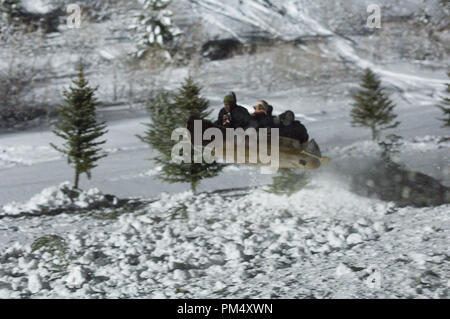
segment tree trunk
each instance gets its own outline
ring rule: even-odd
[[[375,127],[371,127],[372,133],[372,140],[374,141],[378,139],[378,133]]]
[[[77,166],[75,169],[74,184],[74,188],[77,189],[78,189],[79,179],[79,174],[80,176],[79,171]]]
[[[196,182],[191,182],[191,189],[194,195],[197,193],[197,189],[198,183]]]

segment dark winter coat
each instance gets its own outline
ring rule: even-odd
[[[231,117],[231,125],[228,127],[237,128],[246,128],[250,125],[251,117],[247,109],[241,106],[237,105],[232,108],[232,109],[230,113]],[[225,108],[222,108],[219,114],[216,124],[222,126],[223,124],[222,122],[223,116],[227,115],[228,113]]]
[[[261,128],[269,128],[273,126],[273,120],[272,116],[267,115],[264,113],[255,113],[251,115],[251,125],[249,126],[256,128],[256,129]]]
[[[308,141],[309,140],[309,136],[306,129],[304,125],[303,125],[298,121],[294,121],[291,125],[287,126],[285,126],[281,124],[278,126],[279,130],[279,135],[285,137],[296,139],[300,141],[300,143],[304,143]]]

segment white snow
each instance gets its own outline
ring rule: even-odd
[[[68,270],[68,274],[66,278],[66,285],[70,288],[81,288],[81,287],[85,281],[85,277],[84,272],[81,266],[79,265],[74,265],[76,266],[71,266]]]
[[[24,203],[11,202],[3,207],[3,213],[9,215],[17,215],[23,213],[32,213],[41,211],[43,208],[48,209],[53,209],[72,206],[79,208],[87,208],[90,204],[104,200],[104,195],[96,188],[95,188],[80,192],[75,198],[71,198],[69,193],[72,187],[69,182],[63,182],[59,186],[49,187],[45,189],[40,193],[35,195],[28,201]]]
[[[61,158],[60,154],[55,150],[49,146],[21,145],[0,145],[0,167],[10,167],[14,166],[18,164],[27,165],[31,165],[44,162],[49,161],[57,160]]]
[[[54,7],[51,0],[21,0],[21,4],[28,12],[44,14],[50,12]]]
[[[349,245],[355,245],[360,243],[363,242],[363,239],[361,235],[359,234],[350,234],[347,238],[346,240]]]
[[[319,175],[307,187],[291,196],[278,196],[259,189],[240,197],[228,197],[227,193],[194,195],[190,192],[175,194],[163,194],[143,207],[109,219],[96,219],[94,214],[109,213],[110,209],[94,209],[88,214],[65,214],[48,217],[33,217],[26,219],[2,218],[0,223],[11,229],[20,224],[20,242],[14,240],[14,232],[9,230],[9,242],[0,247],[0,261],[3,270],[27,274],[27,282],[7,275],[0,278],[0,285],[13,297],[26,286],[32,297],[81,297],[140,298],[219,297],[224,296],[238,298],[250,297],[316,298],[409,297],[444,298],[448,287],[448,244],[450,228],[449,205],[432,208],[398,208],[392,213],[393,204],[354,195],[342,181]],[[30,252],[30,244],[37,238],[50,232],[61,234],[68,248],[64,255],[69,264],[64,277],[56,276],[59,270],[43,267],[52,257],[46,253],[41,257]],[[55,187],[36,196],[45,204],[56,202],[59,206],[65,202]],[[87,191],[86,196],[97,195],[98,191]],[[37,207],[26,203],[22,207]]]
[[[348,266],[342,263],[340,263],[336,269],[336,276],[339,277],[349,277],[353,276],[354,273],[353,272]]]
[[[40,277],[38,273],[36,272],[30,272],[29,276],[28,277],[28,290],[33,294],[38,292],[42,289],[42,285]]]

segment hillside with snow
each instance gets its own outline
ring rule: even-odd
[[[68,0],[21,1],[28,32],[14,32],[0,20],[0,298],[448,298],[450,287],[450,146],[448,129],[441,126],[442,113],[436,106],[445,94],[449,61],[449,2],[437,0],[378,0],[382,15],[381,29],[366,28],[369,0],[173,0],[168,7],[173,23],[182,32],[165,52],[150,51],[137,58],[136,17],[142,8],[142,0],[77,1],[82,9],[81,29],[71,29],[66,25]],[[292,191],[283,194],[270,190],[279,174],[262,174],[258,168],[228,165],[219,176],[201,182],[195,195],[186,183],[167,183],[158,178],[163,167],[150,160],[157,153],[135,136],[143,134],[150,119],[145,104],[159,89],[176,90],[187,75],[193,75],[210,103],[211,117],[216,117],[229,90],[237,93],[238,102],[249,110],[262,98],[274,106],[274,115],[291,109],[332,162],[318,171],[293,171]],[[52,131],[57,118],[55,108],[75,74],[75,64],[81,59],[85,63],[87,77],[99,100],[98,117],[108,125],[104,149],[108,156],[100,160],[90,180],[82,176],[80,190],[72,190],[73,171],[64,157],[49,145],[63,143]],[[403,137],[391,164],[382,160],[382,147],[371,140],[370,130],[350,125],[351,94],[358,88],[360,75],[367,66],[377,73],[394,104],[400,125],[384,132],[382,138],[393,133]],[[13,92],[14,99],[6,99]]]
[[[249,105],[262,96],[274,103],[280,112],[289,108],[302,115],[343,110],[362,68],[370,66],[382,76],[398,103],[403,107],[410,105],[429,105],[438,97],[446,80],[448,56],[448,5],[438,0],[424,2],[419,0],[399,1],[379,1],[382,15],[382,29],[367,29],[367,6],[370,1],[339,1],[330,6],[329,1],[291,0],[287,1],[270,0],[223,1],[207,0],[173,0],[170,6],[174,22],[183,34],[175,42],[170,59],[161,61],[161,57],[149,55],[142,60],[132,58],[136,33],[131,28],[139,8],[139,1],[80,1],[84,13],[80,29],[67,29],[65,12],[66,0],[58,0],[51,7],[48,1],[25,1],[24,8],[31,14],[49,14],[56,9],[59,23],[54,32],[44,33],[40,30],[20,36],[3,33],[5,42],[0,48],[0,71],[11,75],[27,70],[25,74],[32,82],[25,93],[29,101],[47,108],[61,100],[60,90],[69,84],[77,62],[81,58],[85,61],[90,81],[99,86],[98,96],[102,104],[113,106],[140,107],[157,89],[177,87],[182,79],[189,74],[193,75],[204,85],[204,94],[215,104],[220,102],[220,97],[230,90],[235,90],[242,104]]]
[[[183,192],[171,195],[166,193],[150,198],[120,199],[93,189],[75,193],[67,183],[45,189],[24,203],[13,202],[3,206],[0,215],[0,296],[8,298],[224,298],[448,298],[450,276],[448,242],[450,234],[449,204],[426,207],[405,206],[371,197],[358,195],[349,179],[349,160],[370,163],[379,149],[375,143],[357,143],[351,146],[332,150],[335,165],[311,176],[305,186],[289,196],[269,193],[265,186],[200,193]],[[404,144],[400,158],[434,152],[449,157],[449,142],[428,138]],[[448,165],[446,172],[434,169],[442,179],[449,183]],[[236,168],[227,172],[246,176],[248,169]],[[450,190],[446,189],[446,202],[450,202]],[[359,169],[353,164],[353,175]]]

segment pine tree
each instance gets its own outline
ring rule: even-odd
[[[279,195],[291,195],[299,191],[305,187],[309,183],[307,175],[303,172],[299,173],[295,169],[283,168],[279,168],[279,175],[273,177],[272,184],[268,185],[267,192]]]
[[[91,88],[88,82],[85,78],[83,65],[80,63],[77,69],[78,73],[77,78],[73,80],[73,85],[68,89],[63,91],[64,103],[58,107],[58,111],[60,118],[53,133],[66,141],[62,147],[58,147],[53,144],[51,146],[66,156],[69,164],[73,164],[75,172],[74,181],[74,187],[78,188],[80,175],[85,174],[90,180],[91,176],[91,170],[97,166],[95,163],[106,155],[99,146],[105,143],[105,140],[99,141],[97,140],[107,132],[105,122],[99,122],[96,117],[96,107],[98,104],[94,95],[96,90]]]
[[[129,26],[133,32],[137,46],[137,50],[134,55],[139,58],[143,56],[150,48],[163,48],[172,42],[182,32],[172,23],[172,13],[168,8],[171,2],[170,0],[140,0],[142,7],[141,12],[136,16],[133,25]]]
[[[23,8],[21,4],[21,0],[0,0],[0,38],[4,41],[9,33],[14,33],[20,24],[20,18],[23,14]]]
[[[184,163],[178,164],[171,161],[171,151],[176,142],[171,140],[171,133],[177,128],[186,127],[186,123],[190,116],[194,116],[198,118],[205,118],[210,115],[209,109],[209,102],[201,96],[201,89],[190,77],[185,80],[180,89],[174,94],[166,92],[160,92],[155,99],[148,104],[148,108],[150,112],[151,124],[146,124],[147,128],[144,136],[137,136],[144,142],[148,144],[160,153],[152,159],[158,164],[162,165],[162,171],[159,178],[170,183],[185,182],[190,183],[191,189],[195,192],[201,180],[217,176],[221,171],[224,165],[216,163],[209,164],[205,163],[194,163],[193,157],[194,153],[191,149],[191,163]]]
[[[352,95],[355,102],[352,105],[351,115],[352,117],[352,126],[357,127],[367,127],[371,129],[373,140],[377,140],[382,130],[393,128],[397,127],[401,122],[392,122],[396,119],[397,115],[393,113],[395,105],[389,98],[381,86],[381,82],[376,75],[371,69],[366,69],[361,80],[361,88],[357,93]]]
[[[450,127],[450,83],[447,83],[446,86],[447,86],[446,90],[447,96],[443,97],[442,98],[442,104],[437,106],[443,111],[444,115],[444,118],[439,119],[445,123],[441,126],[444,127]],[[449,78],[450,77],[450,73],[448,73]]]
[[[6,19],[7,23],[11,24],[15,22],[17,22],[18,17],[22,14],[23,10],[23,8],[21,4],[21,0],[0,0],[0,15],[2,15],[2,18]]]

